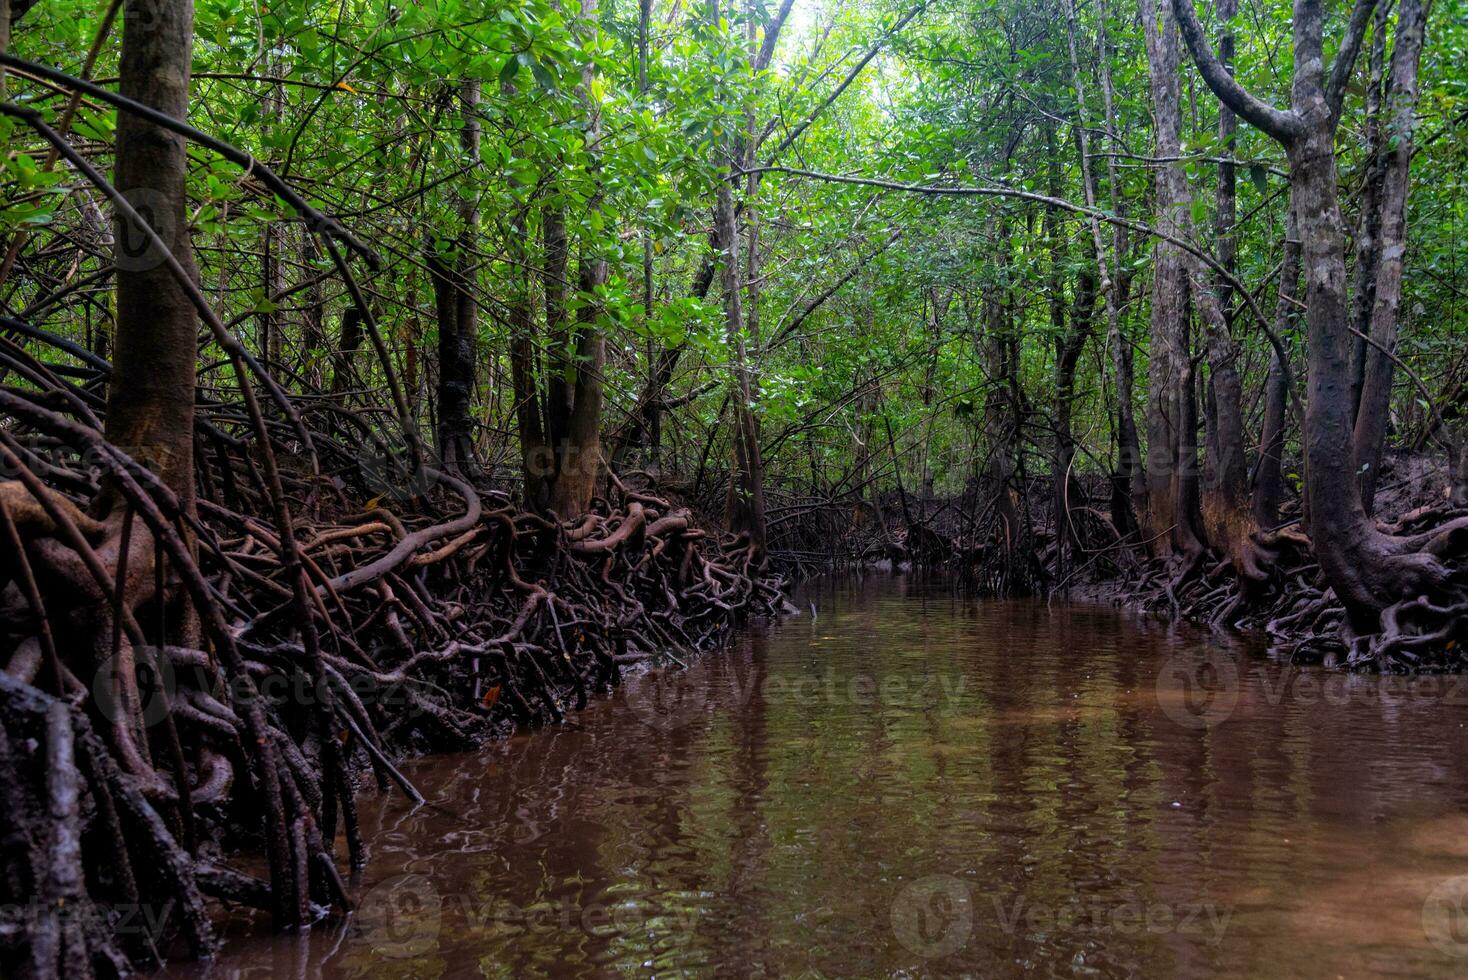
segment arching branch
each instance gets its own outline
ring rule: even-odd
[[[1302,131],[1302,122],[1294,112],[1277,109],[1243,88],[1216,57],[1196,13],[1193,0],[1172,0],[1180,32],[1204,80],[1221,101],[1256,128],[1280,142],[1287,142]]]

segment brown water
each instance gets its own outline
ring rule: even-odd
[[[372,862],[360,886],[364,906],[351,920],[295,938],[274,937],[242,920],[225,923],[226,951],[213,965],[180,967],[178,975],[230,978],[674,975],[1189,977],[1468,977],[1468,786],[1468,682],[1379,680],[1290,670],[1240,639],[1189,632],[1087,606],[962,601],[900,577],[830,583],[810,592],[820,612],[748,634],[731,653],[633,680],[559,729],[530,733],[471,754],[423,759],[404,767],[431,805],[366,794],[360,804]]]

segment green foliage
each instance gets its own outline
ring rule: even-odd
[[[569,238],[572,316],[606,332],[606,427],[622,426],[663,354],[681,352],[668,397],[715,388],[679,407],[679,427],[718,436],[732,358],[718,282],[702,297],[690,289],[711,254],[711,209],[729,144],[763,136],[750,160],[925,184],[1010,186],[1078,201],[1085,197],[1073,129],[1076,107],[1060,3],[955,0],[933,5],[890,40],[838,100],[827,96],[902,11],[891,3],[798,5],[767,71],[753,71],[746,16],[757,17],[756,45],[769,10],[656,5],[644,92],[639,82],[637,6],[604,3],[594,24],[549,0],[469,5],[458,0],[243,3],[202,0],[197,6],[191,122],[254,153],[384,253],[388,265],[368,285],[427,420],[436,316],[424,266],[428,253],[467,264],[481,316],[479,413],[488,430],[510,432],[508,303],[527,295],[535,311],[538,364],[574,359],[574,337],[551,336],[545,310],[545,216],[563,215]],[[772,173],[736,180],[740,209],[760,243],[746,335],[773,480],[806,483],[826,466],[850,466],[854,441],[878,446],[890,421],[908,479],[931,467],[940,489],[960,489],[987,453],[1002,372],[1016,376],[1030,473],[1048,467],[1057,351],[1077,329],[1090,331],[1074,385],[1079,469],[1101,470],[1114,458],[1114,398],[1098,305],[1077,305],[1096,268],[1087,227],[1026,201],[901,195]],[[1425,62],[1401,356],[1440,389],[1451,389],[1462,345],[1465,283],[1465,23],[1452,3],[1438,5]],[[252,346],[259,313],[285,317],[303,366],[329,364],[335,337],[308,332],[303,292],[274,298],[260,281],[262,241],[268,227],[288,223],[292,287],[330,268],[323,255],[306,249],[294,216],[250,175],[196,147],[192,150],[190,223],[204,285]],[[1117,2],[1078,6],[1099,209],[1149,222],[1153,175],[1146,63],[1135,7]],[[108,250],[96,195],[65,168],[42,166],[46,149],[12,120],[0,119],[0,233],[29,229],[44,256],[81,241],[91,252],[24,264],[7,286],[15,310],[102,263]],[[1210,244],[1218,156],[1240,159],[1237,274],[1271,307],[1283,228],[1283,161],[1267,140],[1243,126],[1232,148],[1218,140],[1216,103],[1187,68],[1184,167],[1200,242]],[[1288,6],[1281,0],[1245,0],[1235,58],[1242,82],[1281,103],[1290,69]],[[57,0],[31,8],[14,37],[19,55],[77,72],[99,26],[96,4]],[[1144,372],[1151,241],[1133,232],[1113,273],[1129,281],[1122,325]],[[115,112],[85,99],[71,124],[72,139],[105,170],[116,129]],[[461,82],[479,82],[480,163],[473,165],[461,143]],[[1239,317],[1246,390],[1256,390],[1268,363],[1263,337]],[[1339,146],[1350,221],[1367,155],[1353,134]],[[53,90],[12,77],[12,96],[57,118],[64,100]],[[50,327],[81,337],[88,293],[49,312]],[[586,294],[574,286],[580,261],[608,261],[608,283]],[[1343,134],[1362,132],[1364,75],[1348,97]],[[337,323],[348,301],[331,280],[320,299],[324,324]],[[1101,69],[1114,81],[1114,132],[1102,138]],[[105,80],[117,74],[116,29],[91,74]],[[1404,396],[1399,425],[1421,428],[1428,414]],[[471,245],[459,246],[466,203],[479,217]],[[653,295],[643,295],[643,241],[652,251]],[[804,308],[859,264],[861,270],[805,316]],[[810,118],[810,125],[777,161],[773,147]],[[679,453],[702,453],[702,439],[678,438]]]

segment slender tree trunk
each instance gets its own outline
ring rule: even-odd
[[[650,336],[646,349],[646,362],[648,374],[645,391],[632,420],[633,431],[621,447],[622,451],[635,447],[645,450],[646,456],[642,464],[654,474],[658,474],[658,458],[661,447],[661,406],[667,382],[671,377],[671,365],[667,381],[663,376],[663,363],[666,353],[659,350]],[[647,103],[650,28],[653,0],[639,0],[638,42],[638,95],[643,104]],[[644,228],[642,234],[642,286],[644,323],[651,323],[654,316],[655,295],[654,288],[654,244],[651,229]]]
[[[334,364],[331,391],[334,397],[344,400],[349,387],[353,383],[354,373],[354,359],[362,344],[363,336],[361,310],[352,305],[343,312]]]
[[[729,179],[719,181],[716,230],[722,257],[721,263],[725,305],[727,339],[733,360],[735,431],[731,437],[734,466],[727,506],[730,531],[748,534],[753,557],[758,561],[763,559],[766,543],[762,464],[751,405],[754,395],[745,346],[741,293],[741,248],[732,190]],[[732,149],[728,160],[734,170]]]
[[[1007,285],[989,284],[984,289],[982,313],[982,343],[980,353],[986,368],[987,393],[985,397],[983,428],[987,455],[986,478],[1000,524],[1000,546],[1009,564],[1014,557],[1022,529],[1013,491],[1014,461],[1014,407],[1006,385],[1017,366],[1010,360],[1011,304]],[[994,224],[995,254],[1006,256],[1010,254],[1010,231],[1007,219],[999,218]]]
[[[543,285],[546,327],[546,401],[545,410],[546,434],[557,455],[557,466],[566,446],[572,402],[572,359],[570,355],[571,336],[568,323],[569,289],[569,248],[564,214],[559,204],[543,208],[541,217],[543,249]]]
[[[1369,346],[1366,338],[1369,334],[1377,267],[1380,253],[1381,195],[1387,156],[1383,148],[1381,120],[1382,97],[1385,84],[1385,57],[1391,1],[1379,2],[1375,17],[1365,96],[1365,140],[1369,153],[1365,175],[1359,195],[1359,209],[1356,229],[1351,297],[1351,325],[1361,334],[1353,339],[1351,400],[1359,417],[1361,387],[1364,382]]]
[[[1285,438],[1288,398],[1288,373],[1277,352],[1272,352],[1266,383],[1264,420],[1261,441],[1259,465],[1254,488],[1253,505],[1256,521],[1267,529],[1278,523],[1281,498],[1283,493],[1282,460]],[[1288,212],[1274,323],[1276,332],[1282,337],[1288,336],[1295,317],[1300,270],[1301,248],[1292,204]]]
[[[113,380],[108,396],[106,437],[152,469],[192,508],[194,500],[193,433],[198,324],[196,312],[187,294],[143,235],[120,220],[116,236],[116,332]],[[131,113],[118,112],[115,185],[143,215],[191,277],[197,276],[187,226],[185,139]],[[118,90],[124,96],[179,119],[187,118],[193,20],[192,0],[161,0],[129,4],[125,13]]]
[[[514,261],[509,308],[511,380],[518,439],[520,443],[524,501],[527,507],[537,512],[549,506],[549,485],[554,473],[554,452],[547,442],[541,405],[532,284],[524,224],[529,216],[529,207],[518,211],[518,227],[512,229],[509,244]]]
[[[1067,315],[1064,295],[1063,270],[1070,257],[1059,233],[1058,217],[1054,209],[1047,209],[1043,216],[1044,235],[1050,255],[1048,292],[1054,349],[1053,379],[1055,388],[1053,448],[1051,462],[1051,507],[1056,535],[1058,562],[1062,574],[1068,553],[1079,545],[1071,515],[1072,510],[1082,499],[1079,486],[1072,473],[1075,444],[1073,429],[1076,371],[1093,323],[1097,284],[1095,275],[1087,268],[1078,274],[1072,303]],[[1052,128],[1046,134],[1048,183],[1047,192],[1055,198],[1062,195],[1059,149]],[[1082,167],[1082,180],[1089,180],[1090,169],[1088,163]],[[1079,125],[1076,132],[1078,147],[1084,145]],[[1085,196],[1094,200],[1094,191],[1088,189]]]
[[[1390,81],[1386,97],[1387,129],[1391,137],[1386,153],[1381,192],[1380,239],[1368,334],[1374,342],[1365,359],[1365,373],[1353,438],[1363,503],[1368,514],[1372,512],[1379,479],[1388,422],[1394,364],[1383,351],[1394,351],[1397,341],[1404,261],[1407,245],[1407,210],[1416,104],[1418,100],[1418,70],[1430,0],[1400,0],[1393,48]]]
[[[431,244],[427,262],[435,294],[438,325],[438,375],[436,401],[438,409],[437,446],[442,465],[451,472],[464,473],[471,471],[474,457],[471,406],[474,379],[477,313],[470,279],[479,213],[471,195],[462,191],[457,204],[459,226],[452,257],[445,257]],[[479,160],[481,125],[478,118],[480,82],[469,80],[459,86],[462,119],[461,142],[466,166],[473,166]]]
[[[1453,443],[1449,458],[1450,480],[1449,504],[1455,508],[1468,508],[1468,428],[1459,425],[1453,433]]]
[[[753,196],[758,181],[751,174],[745,186],[750,195],[746,205],[750,231],[747,251],[741,244],[738,213],[734,201],[734,174],[752,160],[757,135],[753,116],[746,105],[741,137],[732,124],[725,140],[723,161],[731,176],[720,180],[716,196],[715,236],[720,256],[725,303],[726,339],[732,359],[734,432],[731,437],[732,470],[725,507],[730,531],[748,536],[751,560],[762,564],[766,555],[767,537],[764,496],[764,475],[758,424],[754,409],[758,386],[749,362],[746,338],[758,339],[758,245]],[[758,58],[755,42],[756,12],[751,8],[746,10],[747,40],[752,61]],[[749,289],[747,307],[744,302],[746,285]]]
[[[1073,470],[1075,439],[1073,429],[1076,372],[1094,321],[1097,278],[1090,270],[1082,270],[1078,275],[1070,315],[1070,330],[1056,339],[1054,376],[1055,390],[1055,447],[1052,462],[1052,510],[1055,516],[1058,543],[1063,557],[1066,549],[1077,549],[1080,544],[1072,518],[1072,511],[1085,500]]]
[[[271,221],[266,224],[262,237],[262,292],[268,306],[260,316],[261,343],[260,354],[274,370],[279,371],[282,364],[284,317],[270,302],[285,289],[285,257],[288,252],[288,223],[281,221]],[[283,123],[287,103],[284,85],[280,81],[269,82],[264,104],[263,121],[264,134],[268,137],[277,131]],[[267,61],[267,73],[277,79],[283,76],[285,68],[278,54],[279,40],[272,40],[273,49]],[[276,163],[272,154],[271,167]]]
[[[1196,432],[1185,431],[1196,416],[1188,338],[1188,271],[1184,253],[1178,246],[1160,240],[1155,244],[1147,416],[1147,466],[1148,504],[1146,533],[1155,554],[1194,556],[1200,548],[1188,502],[1196,483]],[[1171,9],[1152,0],[1142,0],[1155,124],[1154,155],[1165,162],[1158,164],[1156,178],[1156,210],[1159,230],[1185,239],[1190,195],[1184,171],[1176,160],[1181,150],[1181,123],[1177,32]]]
[[[578,286],[584,298],[577,319],[576,359],[573,369],[572,407],[567,422],[565,450],[562,455],[552,495],[552,509],[563,518],[572,518],[588,511],[601,469],[601,425],[606,342],[597,320],[600,308],[597,296],[608,281],[609,267],[599,243],[582,243],[579,259]],[[599,103],[590,93],[596,70],[589,59],[583,70],[578,95],[585,114],[585,135],[591,180],[596,188],[587,204],[588,210],[601,207],[600,166],[602,127]],[[580,29],[593,37],[597,31],[597,0],[581,0]]]
[[[324,326],[325,318],[325,297],[321,282],[316,276],[315,261],[320,253],[313,236],[307,233],[297,237],[298,264],[311,279],[306,291],[304,308],[302,314],[302,346],[305,352],[305,364],[303,376],[308,387],[313,390],[320,390],[324,383],[322,360],[327,348]]]
[[[1113,227],[1114,263],[1108,260],[1099,219],[1092,215],[1088,220],[1106,319],[1107,343],[1111,356],[1116,389],[1116,435],[1118,455],[1111,502],[1112,520],[1118,532],[1125,537],[1138,529],[1138,515],[1144,512],[1146,490],[1132,402],[1134,383],[1132,352],[1122,329],[1120,313],[1126,291],[1120,266],[1126,250],[1126,230],[1119,224]],[[1077,103],[1077,135],[1085,203],[1091,208],[1097,207],[1096,183],[1092,176],[1084,81],[1077,48],[1077,18],[1074,0],[1067,0],[1066,7],[1068,48]],[[1105,9],[1103,4],[1098,13],[1098,58],[1101,73],[1104,119],[1108,136],[1115,133],[1114,97],[1105,32]],[[1125,208],[1114,156],[1108,156],[1108,184],[1113,210],[1122,216]]]
[[[1190,254],[1184,258],[1191,271],[1194,296],[1204,331],[1204,340],[1210,367],[1208,430],[1210,434],[1207,476],[1202,505],[1203,524],[1209,543],[1227,554],[1242,583],[1261,583],[1269,577],[1254,535],[1258,530],[1249,493],[1242,405],[1242,384],[1237,365],[1240,353],[1231,335],[1230,293],[1221,276],[1208,280],[1200,261]],[[1236,201],[1235,172],[1230,161],[1237,126],[1234,114],[1226,104],[1220,104],[1219,135],[1225,158],[1218,171],[1215,232],[1219,262],[1231,271],[1235,262],[1234,230]],[[1234,36],[1228,23],[1236,12],[1235,0],[1220,0],[1217,7],[1220,20],[1224,22],[1218,48],[1221,67],[1231,76]]]

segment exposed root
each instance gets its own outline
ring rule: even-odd
[[[282,466],[279,485],[293,507],[280,508],[235,406],[200,418],[199,495],[192,514],[150,472],[104,441],[92,418],[58,414],[44,398],[0,389],[0,459],[15,478],[0,487],[0,787],[14,816],[0,840],[0,904],[28,909],[24,921],[0,929],[0,959],[28,963],[35,978],[117,975],[182,949],[200,957],[213,950],[206,898],[268,908],[278,928],[296,928],[349,907],[334,854],[343,835],[352,867],[365,861],[353,797],[355,768],[370,771],[381,789],[423,799],[393,761],[405,752],[467,747],[514,726],[556,723],[619,678],[622,665],[703,649],[722,641],[742,618],[782,611],[785,581],[758,567],[748,541],[710,538],[688,510],[645,486],[614,485],[573,523],[517,510],[506,495],[419,463],[391,466],[370,455],[357,415],[297,404],[322,468]],[[268,879],[233,871],[225,854],[234,847],[265,854]],[[294,459],[293,427],[281,417],[267,428],[278,458]],[[104,514],[88,513],[91,496],[111,501]]]

